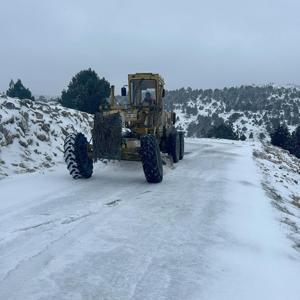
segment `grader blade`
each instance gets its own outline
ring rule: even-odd
[[[121,117],[119,113],[112,114],[104,116],[100,113],[96,113],[94,117],[94,127],[92,132],[93,146],[93,157],[95,162],[99,159],[120,160],[121,158],[121,149],[122,127],[122,122]]]

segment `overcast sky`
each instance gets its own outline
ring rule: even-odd
[[[109,0],[105,1],[97,0],[0,0],[0,91],[6,91],[10,80],[20,78],[26,86],[30,88],[34,94],[59,95],[76,72],[90,67],[119,88],[126,83],[128,73],[143,72],[157,72],[162,74],[169,89],[191,86],[195,88],[212,88],[243,84],[288,83],[300,84],[300,0],[290,0],[205,0]]]

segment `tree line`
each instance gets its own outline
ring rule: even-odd
[[[110,94],[110,84],[104,77],[100,78],[98,74],[90,68],[86,70],[82,70],[73,77],[68,85],[67,89],[63,89],[59,102],[65,107],[70,108],[82,111],[93,114],[99,111],[100,106],[104,109],[108,107],[109,104],[107,100]],[[9,88],[6,92],[7,96],[14,98],[35,100],[35,99],[30,90],[23,85],[22,81],[19,79],[15,82],[12,80],[10,81]]]

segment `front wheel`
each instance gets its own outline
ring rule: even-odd
[[[75,179],[82,178],[91,178],[93,171],[93,163],[92,159],[88,155],[88,142],[85,136],[81,133],[73,133],[68,136],[65,140],[64,147],[64,158],[71,176]]]
[[[161,156],[160,151],[158,144],[154,135],[149,134],[144,136],[141,139],[141,146],[140,153],[143,166],[144,173],[147,181],[150,183],[159,183],[162,181],[163,177],[163,168]]]

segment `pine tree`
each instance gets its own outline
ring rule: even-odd
[[[107,104],[106,98],[110,95],[110,86],[109,82],[105,80],[105,78],[100,79],[95,71],[90,69],[81,71],[74,76],[68,86],[68,89],[62,91],[61,104],[66,107],[75,109],[89,113],[95,113],[99,110],[99,106],[105,107]]]
[[[32,95],[31,91],[23,85],[20,79],[19,78],[15,84],[12,79],[9,84],[9,88],[6,93],[7,96],[14,98],[25,99],[29,99],[34,100],[34,98]]]
[[[275,129],[271,135],[271,143],[276,146],[280,147],[284,149],[289,149],[291,140],[291,137],[288,128],[285,124],[281,124]]]
[[[298,125],[298,126],[292,134],[291,137],[290,146],[289,150],[291,154],[295,155],[296,157],[300,158],[300,125]]]

